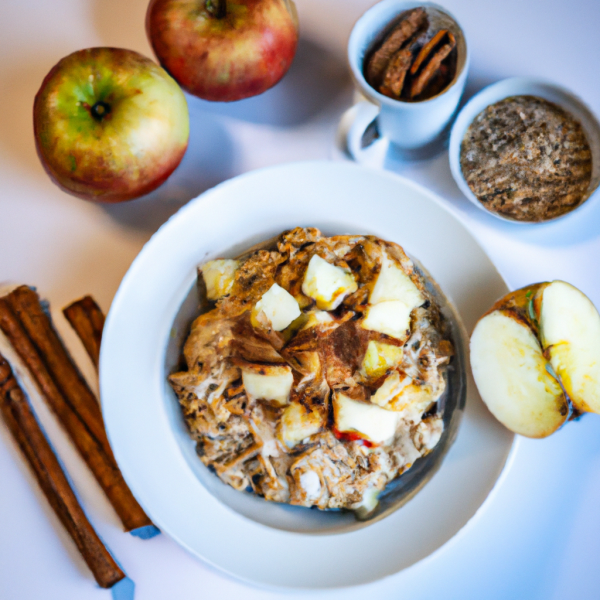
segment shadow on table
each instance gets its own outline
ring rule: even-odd
[[[309,40],[301,39],[293,65],[280,83],[260,96],[230,103],[208,102],[187,94],[191,126],[190,145],[181,165],[163,186],[148,196],[125,204],[105,206],[106,213],[127,226],[146,231],[154,231],[185,203],[215,185],[236,174],[235,161],[237,150],[231,133],[237,121],[285,129],[298,127],[312,120],[328,108],[347,87],[349,77],[343,64],[323,49]]]
[[[111,217],[127,227],[147,232],[154,231],[189,200],[239,172],[236,168],[236,159],[239,152],[235,145],[235,132],[236,121],[285,129],[300,126],[312,120],[334,102],[342,89],[346,89],[349,78],[345,64],[312,41],[302,38],[299,43],[296,55],[290,70],[278,84],[260,96],[230,103],[214,103],[187,95],[191,124],[190,145],[181,165],[161,188],[143,198],[119,205],[110,205],[103,208]],[[144,22],[148,0],[95,0],[92,5],[92,20],[103,44],[132,48],[151,56],[151,51],[146,36]]]
[[[21,65],[16,70],[3,72],[0,76],[0,86],[2,101],[2,108],[0,112],[0,142],[3,150],[21,166],[27,170],[28,176],[44,177],[36,152],[33,131],[33,108],[34,98],[46,74],[54,64],[41,60],[41,62]]]
[[[292,129],[316,121],[338,100],[340,93],[348,88],[349,76],[345,63],[311,40],[302,38],[299,43],[297,53],[289,72],[275,87],[259,96],[232,103],[212,103],[187,95],[191,125],[189,148],[182,162],[165,184],[147,196],[121,204],[100,206],[108,215],[123,226],[145,233],[152,233],[183,205],[203,192],[238,173],[236,161],[239,151],[235,144],[236,121],[282,129]],[[28,170],[40,177],[44,177],[35,152],[32,122],[33,99],[44,77],[53,65],[41,58],[39,62],[2,74],[3,109],[0,113],[0,142],[5,150]],[[91,17],[99,35],[101,44],[131,48],[150,54],[144,31],[144,17],[148,0],[94,0]]]
[[[300,38],[293,64],[283,79],[275,86],[261,95],[236,102],[228,103],[210,102],[194,98],[194,108],[216,116],[230,117],[251,123],[280,127],[292,127],[304,124],[326,109],[347,86],[350,78],[345,64],[332,54],[309,39]]]
[[[273,88],[260,96],[232,103],[212,103],[193,98],[190,103],[192,110],[200,110],[216,116],[230,117],[253,123],[284,127],[299,125],[308,121],[327,106],[347,84],[349,77],[347,65],[325,49],[308,39],[301,37],[293,64],[284,78]],[[93,23],[103,44],[134,49],[151,56],[152,52],[147,39],[145,29],[145,15],[149,0],[94,0],[92,7]]]
[[[233,175],[234,153],[233,142],[226,129],[221,123],[205,115],[198,115],[190,120],[190,136],[188,148],[181,163],[168,180],[155,191],[143,197],[125,203],[100,205],[108,215],[125,227],[148,233],[153,233],[188,201]]]

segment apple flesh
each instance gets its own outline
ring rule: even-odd
[[[291,402],[283,411],[279,425],[278,434],[279,439],[289,448],[292,448],[305,439],[321,431],[326,422],[325,416],[317,411],[310,410],[298,402]]]
[[[341,304],[345,297],[357,290],[358,286],[352,273],[338,266],[333,265],[316,254],[311,257],[303,279],[302,292],[307,296],[315,300],[317,307],[321,310],[334,310]]]
[[[297,300],[283,288],[275,282],[271,287],[261,298],[257,303],[252,312],[252,318],[259,322],[266,321],[267,326],[278,332],[284,330],[295,320],[302,314],[298,304]]]
[[[547,437],[568,420],[572,407],[581,412],[600,412],[600,316],[592,303],[582,292],[561,280],[525,287],[504,297],[478,322],[471,337],[471,364],[476,384],[483,400],[496,418],[512,431],[530,437]]]
[[[384,252],[381,269],[369,298],[370,305],[362,322],[362,327],[366,329],[379,332],[401,340],[408,338],[412,310],[425,302],[425,297],[406,273]]]
[[[334,392],[333,399],[334,423],[338,432],[354,434],[373,443],[382,443],[392,438],[395,434],[401,418],[400,413],[384,409],[376,405],[355,400],[340,392]]]
[[[567,283],[560,281],[555,281],[541,289],[535,303],[542,345],[554,370],[559,377],[565,390],[573,404],[579,411],[600,413],[600,320],[598,312],[591,301],[579,290]]]
[[[113,48],[91,48],[76,52],[62,59],[46,76],[34,100],[34,132],[37,151],[43,166],[53,181],[65,191],[80,198],[100,202],[122,202],[149,193],[165,181],[179,164],[186,150],[189,136],[189,120],[186,100],[179,86],[164,70],[149,59],[133,51]]]
[[[257,400],[261,399],[282,407],[289,404],[289,399],[290,393],[293,383],[293,376],[291,368],[286,365],[249,365],[242,369],[242,380],[246,393],[251,400]]]
[[[148,37],[159,62],[185,90],[203,99],[213,101],[234,101],[261,94],[278,82],[290,67],[297,48],[298,30],[295,6],[291,0],[151,0],[146,17],[146,26]]]
[[[540,345],[532,329],[509,311],[496,310],[481,319],[474,330],[471,340],[471,366],[480,395],[494,416],[510,430],[528,437],[545,437],[555,431],[567,420],[569,413],[568,403],[559,384],[546,369],[547,363]]]

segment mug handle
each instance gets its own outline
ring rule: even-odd
[[[347,132],[346,140],[347,150],[354,160],[360,162],[362,157],[370,145],[364,146],[363,137],[367,129],[379,115],[380,109],[378,106],[368,101],[360,101],[354,107],[355,113],[355,117],[352,124]]]

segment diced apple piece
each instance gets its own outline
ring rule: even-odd
[[[304,439],[319,432],[324,425],[324,417],[315,411],[311,411],[298,402],[292,402],[284,410],[279,424],[278,437],[288,448],[292,448],[298,443]]]
[[[435,401],[440,397],[445,388],[445,380],[441,377],[439,386],[415,383],[413,379],[405,374],[401,374],[397,371],[393,371],[386,378],[381,386],[371,397],[371,402],[385,409],[402,413],[403,418],[416,419]]]
[[[400,347],[371,340],[368,344],[364,359],[362,365],[362,371],[366,377],[374,379],[381,377],[391,368],[398,365],[401,362],[404,350]]]
[[[401,340],[406,338],[410,329],[410,316],[412,308],[400,301],[386,301],[371,306],[367,309],[366,316],[362,322],[362,327],[369,330],[379,332]]]
[[[536,300],[535,305],[539,312],[538,317],[542,345],[547,351],[552,367],[561,380],[565,390],[576,408],[582,411],[600,413],[600,316],[594,305],[581,291],[569,284],[561,281],[555,281],[540,289],[541,303]]]
[[[371,397],[371,402],[379,406],[384,407],[391,403],[396,396],[401,393],[402,389],[411,383],[412,379],[408,376],[400,377],[399,371],[394,371],[385,379],[383,383]]]
[[[258,366],[254,367],[242,367],[242,377],[243,383],[246,393],[250,399],[271,401],[281,406],[289,404],[289,397],[293,381],[293,376],[291,368],[287,365],[270,365]]]
[[[425,303],[425,298],[410,278],[394,261],[384,254],[382,267],[370,296],[370,305],[361,326],[366,329],[386,334],[398,339],[405,339],[410,328],[410,315],[413,309]]]
[[[307,320],[302,329],[307,329],[321,325],[325,323],[332,323],[334,319],[327,311],[316,310],[307,312]]]
[[[472,370],[479,393],[493,415],[510,430],[525,436],[536,438],[546,437],[555,431],[567,420],[569,413],[568,403],[559,384],[547,369],[548,363],[543,354],[542,349],[532,329],[510,312],[496,310],[483,317],[477,324],[471,337],[470,348]]]
[[[255,305],[252,315],[255,319],[260,319],[261,312],[274,331],[281,331],[288,327],[292,322],[300,316],[301,312],[297,301],[292,295],[276,283],[274,283]]]
[[[207,299],[215,301],[229,293],[233,285],[235,272],[239,265],[239,261],[228,259],[211,260],[200,267],[206,287],[207,295]]]
[[[425,302],[425,298],[417,287],[406,273],[391,259],[390,259],[385,252],[381,270],[377,277],[375,285],[370,295],[369,302],[373,304],[390,301],[402,301],[410,310],[421,305]]]
[[[379,503],[379,495],[381,494],[381,490],[374,486],[369,486],[363,493],[362,501],[357,505],[353,507],[359,519],[364,519],[371,513],[372,513]]]
[[[333,397],[334,418],[335,426],[338,431],[344,433],[357,433],[362,437],[374,443],[381,443],[393,437],[396,431],[400,417],[399,413],[388,411],[377,406],[354,400],[337,391]]]
[[[342,268],[331,264],[316,254],[310,260],[305,275],[302,286],[302,292],[315,300],[318,308],[322,310],[333,310],[339,306],[346,296],[356,291],[358,287],[353,275]]]

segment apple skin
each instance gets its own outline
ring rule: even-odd
[[[146,28],[149,40],[160,63],[186,91],[203,99],[213,101],[236,101],[263,93],[277,83],[289,69],[297,48],[298,30],[295,6],[291,0],[229,0],[226,5],[226,15],[221,18],[213,17],[205,7],[205,0],[150,0],[146,18]]]
[[[163,183],[179,164],[187,148],[189,133],[189,118],[186,100],[179,86],[164,70],[149,59],[133,51],[113,48],[91,48],[78,51],[60,60],[46,76],[35,98],[33,113],[36,148],[41,162],[51,179],[63,190],[82,199],[98,202],[114,203],[132,199],[148,193]]]

